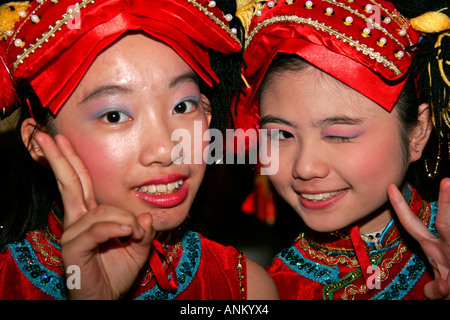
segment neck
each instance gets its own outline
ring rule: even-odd
[[[376,211],[369,215],[369,216],[362,219],[355,223],[359,226],[361,234],[366,234],[376,232],[384,229],[393,218],[397,216],[392,206],[389,201]],[[405,196],[407,188],[407,184],[404,184],[401,188],[401,193]]]

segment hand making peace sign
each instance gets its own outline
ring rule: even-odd
[[[132,213],[115,207],[97,204],[91,179],[87,169],[67,139],[61,135],[56,135],[54,140],[48,135],[42,132],[37,132],[35,138],[51,167],[55,175],[62,198],[64,209],[64,229],[61,240],[63,265],[67,267],[74,264],[80,268],[81,276],[81,288],[69,290],[69,299],[117,299],[128,291],[149,256],[151,244],[155,236],[155,231],[152,226],[152,216],[148,213],[143,213],[137,216]],[[129,241],[123,242],[118,239],[128,237]]]
[[[393,206],[401,223],[408,233],[418,241],[429,260],[433,268],[435,279],[425,285],[424,290],[425,296],[430,299],[450,299],[450,203],[450,178],[446,178],[441,181],[439,195],[438,206],[438,210],[436,218],[436,228],[440,237],[434,236],[422,222],[410,209],[403,196],[393,184],[388,187],[388,195]]]

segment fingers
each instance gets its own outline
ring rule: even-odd
[[[450,295],[449,288],[447,282],[441,279],[437,279],[427,283],[424,287],[424,293],[425,297],[432,300],[443,299],[447,298],[448,299],[450,298],[449,293]]]
[[[133,213],[119,209],[115,207],[101,205],[81,216],[75,223],[74,223],[69,227],[65,229],[61,239],[62,243],[67,243],[85,232],[90,232],[89,230],[95,225],[109,222],[117,224],[117,225],[130,226],[131,232],[126,235],[120,235],[120,237],[130,237],[136,240],[141,240],[144,235],[145,231],[140,225],[137,218]],[[113,234],[110,238],[114,238]]]
[[[438,204],[438,213],[436,217],[436,227],[439,234],[440,239],[446,242],[450,242],[450,178],[446,178],[441,181],[440,186]]]
[[[70,143],[65,136],[60,135],[56,135],[55,139],[58,146],[77,174],[80,180],[82,187],[84,201],[86,206],[88,210],[94,209],[97,205],[91,178],[88,170]]]
[[[35,138],[51,167],[55,175],[64,205],[64,223],[65,227],[69,226],[82,216],[87,211],[94,206],[94,197],[92,184],[87,170],[81,160],[76,154],[67,139],[62,136],[55,136],[56,141],[52,139],[49,135],[42,132],[37,132]],[[85,202],[85,196],[89,200]]]
[[[150,246],[154,238],[155,238],[156,232],[152,225],[152,216],[148,213],[143,213],[137,217],[137,221],[140,226],[143,230],[143,235],[141,239],[137,239],[133,238],[134,241],[130,244],[131,249],[138,253],[138,254],[143,255],[150,253]]]
[[[435,238],[425,225],[411,210],[405,200],[404,197],[395,185],[392,184],[388,186],[388,196],[391,203],[400,221],[400,222],[407,232],[419,242],[427,238]]]
[[[92,225],[82,233],[78,234],[70,241],[66,241],[62,243],[63,247],[62,253],[64,262],[70,264],[82,265],[84,263],[79,261],[90,256],[91,252],[96,251],[99,245],[106,242],[111,239],[131,236],[133,232],[133,226],[126,224],[122,224],[112,221],[102,221]]]

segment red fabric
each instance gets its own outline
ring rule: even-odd
[[[19,300],[23,300],[27,299],[32,300],[52,300],[55,299],[39,290],[27,279],[26,279],[18,268],[8,249],[6,249],[0,253],[0,300],[7,300],[12,299]]]
[[[9,70],[11,68],[7,65],[7,61],[5,53],[5,48],[0,45],[0,81],[2,88],[2,93],[0,96],[0,107],[4,106],[2,111],[1,109],[0,117],[0,120],[5,114],[6,116],[6,110],[9,109],[14,102],[17,98],[17,94],[13,86],[14,78],[13,80],[12,75]],[[3,109],[5,112],[3,115]]]
[[[313,1],[315,7],[307,8],[304,1],[296,1],[292,4],[278,1],[273,8],[267,6],[260,10],[262,14],[253,18],[248,31],[249,36],[244,56],[247,66],[243,74],[252,87],[243,89],[245,94],[241,95],[234,121],[236,128],[248,129],[257,127],[259,118],[258,99],[258,89],[270,64],[277,53],[285,53],[296,54],[364,95],[389,111],[395,104],[404,85],[413,57],[405,49],[418,41],[420,34],[414,31],[406,19],[397,12],[390,1],[379,0],[372,12],[365,12],[364,8],[367,3],[344,1]],[[396,72],[379,62],[374,55],[368,55],[370,49],[395,65]],[[362,30],[370,26],[369,18],[374,20],[379,26],[370,28],[370,37],[362,36]],[[354,20],[350,26],[343,23],[348,16]],[[383,37],[387,44],[382,47],[376,42]],[[399,51],[403,51],[404,55],[400,60],[394,55]],[[383,21],[384,16],[392,17],[390,24]],[[327,8],[333,9],[333,16],[325,14]],[[400,35],[399,31],[403,28],[407,31],[406,35]]]
[[[178,300],[238,300],[247,298],[246,260],[244,255],[239,259],[239,253],[234,247],[222,245],[199,235],[201,250],[198,268],[192,280],[186,288],[174,298]],[[0,300],[33,300],[56,299],[45,293],[28,279],[19,268],[10,250],[7,248],[0,252]],[[26,237],[39,261],[40,266],[59,275],[65,275],[60,261],[61,253],[52,241],[58,241],[62,228],[61,222],[52,212],[49,216],[49,232],[37,231],[28,233]],[[133,299],[152,289],[157,285],[155,277],[147,277],[139,276],[126,298]],[[180,261],[184,248],[180,246],[180,251],[164,273],[168,274],[175,269]],[[175,248],[174,243],[165,250],[159,245],[158,250],[167,254]],[[240,261],[242,267],[240,275],[237,265]],[[148,275],[144,267],[141,275]],[[49,234],[53,236],[54,240],[49,240]],[[152,264],[151,257],[147,266]],[[160,284],[160,274],[158,280]]]
[[[21,62],[14,71],[14,77],[29,79],[42,104],[56,114],[75,88],[97,55],[127,31],[140,30],[172,47],[208,84],[212,85],[212,80],[217,81],[217,77],[210,66],[208,50],[211,49],[226,53],[232,53],[240,50],[241,46],[238,40],[233,36],[221,11],[216,7],[208,7],[204,0],[194,1],[201,9],[186,0],[148,1],[139,0],[111,0],[90,2],[80,10],[81,27],[70,28],[65,25],[50,38]],[[2,43],[7,49],[7,61],[10,65],[30,46],[61,19],[69,7],[80,1],[72,0],[60,0],[57,4],[47,1],[40,5],[34,1],[27,12],[30,16],[32,12],[40,16],[40,22],[34,25],[29,18],[16,23],[16,27],[19,31],[15,38],[25,41],[25,48],[15,47],[12,37]]]
[[[352,227],[350,231],[350,235],[353,247],[360,266],[365,283],[368,283],[368,279],[369,275],[367,271],[371,264],[370,264],[368,256],[366,250],[366,248],[360,234],[359,227],[355,225],[355,226]]]
[[[150,267],[154,274],[157,284],[163,289],[172,289],[172,290],[177,288],[177,279],[176,275],[175,270],[172,264],[169,264],[167,270],[169,271],[166,273],[163,267],[164,255],[164,251],[161,244],[158,240],[153,240],[152,244],[152,248],[153,252],[150,255]],[[169,275],[171,276],[169,281]]]
[[[403,240],[404,231],[398,229],[395,225],[387,231],[383,249],[367,252],[368,257],[377,260],[374,264],[380,267],[380,287],[367,291],[367,281],[361,274],[363,267],[359,258],[365,254],[357,254],[356,258],[350,234],[338,232],[330,233],[319,233],[309,230],[300,236],[290,249],[294,248],[286,257],[288,263],[282,260],[279,254],[267,269],[273,278],[279,291],[280,299],[287,300],[297,300],[346,299],[365,300],[375,297],[389,287],[401,291],[403,282],[411,281],[411,279],[404,275],[396,279],[400,272],[414,272],[415,265],[407,265],[415,252],[419,260],[423,258],[417,243],[413,246],[414,240],[409,237]],[[418,277],[414,278],[417,282],[409,282],[412,286],[402,299],[407,300],[425,299],[423,292],[424,285],[433,279],[433,271],[427,267]],[[410,207],[422,220],[429,227],[432,213],[430,203],[423,201],[417,191],[412,188],[412,195],[409,201]],[[319,282],[317,270],[327,270],[334,269],[338,276],[326,284]],[[296,264],[298,260],[290,253],[299,252],[302,258],[301,263]],[[298,273],[306,270],[311,271],[303,274]],[[384,297],[389,299],[389,293]]]
[[[197,275],[194,280],[187,289],[180,294],[176,299],[181,300],[193,299],[196,300],[247,300],[247,292],[246,261],[244,257],[241,261],[242,267],[242,274],[245,276],[242,283],[244,290],[242,298],[241,294],[241,290],[238,278],[239,273],[236,266],[239,252],[234,248],[230,246],[224,246],[206,238],[202,237],[202,257]]]

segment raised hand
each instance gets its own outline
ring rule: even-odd
[[[388,186],[388,196],[401,223],[407,232],[419,242],[424,252],[429,259],[434,272],[435,279],[425,285],[424,290],[425,296],[430,299],[450,299],[450,203],[450,178],[446,178],[441,181],[440,187],[438,205],[438,210],[436,218],[436,227],[439,237],[434,236],[416,215],[410,209],[404,198],[395,185]]]
[[[35,138],[52,169],[55,175],[62,198],[64,209],[64,229],[61,241],[63,262],[66,268],[71,265],[75,265],[80,268],[81,288],[69,290],[69,299],[117,299],[128,291],[149,256],[151,244],[155,236],[155,232],[152,226],[152,216],[148,213],[143,213],[137,216],[133,213],[115,207],[97,204],[89,172],[67,139],[61,135],[56,135],[54,140],[48,135],[42,132],[37,132]]]

